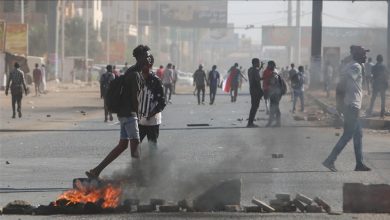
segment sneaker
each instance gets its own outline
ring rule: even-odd
[[[329,162],[325,160],[322,164],[323,166],[327,168],[331,171],[333,172],[337,172],[337,170],[333,162]]]
[[[358,165],[355,167],[355,171],[371,171],[371,168],[367,167],[366,165],[362,164],[363,165]]]

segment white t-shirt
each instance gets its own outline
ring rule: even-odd
[[[139,124],[141,125],[148,126],[152,126],[161,124],[162,119],[161,121],[162,116],[161,112],[159,112],[148,120],[147,119],[147,118],[142,116],[140,119]]]

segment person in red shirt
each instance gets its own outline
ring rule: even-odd
[[[35,69],[33,71],[33,77],[35,89],[35,96],[38,96],[38,92],[39,94],[40,92],[39,90],[42,79],[42,72],[39,68],[39,66],[37,62],[35,65]]]
[[[160,65],[159,69],[156,71],[156,75],[162,80],[164,69],[163,65]]]
[[[269,80],[272,76],[276,65],[275,64],[273,61],[269,61],[267,64],[267,68],[264,70],[262,79],[263,81],[263,87],[264,97],[266,108],[266,113],[269,114],[269,109],[268,105],[269,101],[269,89],[270,85],[269,84]]]

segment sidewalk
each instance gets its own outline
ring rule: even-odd
[[[369,105],[371,97],[365,91],[364,94],[362,107],[361,114],[361,120],[365,128],[376,129],[390,129],[390,92],[387,90],[386,99],[386,111],[384,119],[379,117],[380,107],[380,97],[377,97],[374,105],[373,116],[369,117],[365,117],[365,112]],[[308,90],[306,94],[310,97],[313,98],[316,102],[322,109],[330,114],[337,114],[336,108],[335,99],[335,91],[332,91],[330,97],[326,97],[326,93],[322,90],[317,89],[315,90]]]
[[[22,103],[22,118],[18,118],[12,119],[11,95],[5,96],[5,92],[1,90],[0,97],[0,130],[4,131],[15,130],[37,130],[41,129],[48,130],[48,129],[75,128],[79,127],[79,122],[93,117],[97,117],[101,114],[103,122],[103,102],[100,98],[99,89],[99,84],[95,82],[88,84],[81,82],[77,82],[73,84],[69,83],[58,83],[54,81],[50,81],[47,85],[47,92],[39,96],[35,96],[35,92],[30,84],[30,92],[27,96],[23,96]]]

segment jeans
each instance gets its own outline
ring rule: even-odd
[[[248,125],[254,124],[253,123],[254,119],[256,115],[257,110],[258,110],[261,98],[262,97],[258,94],[251,94],[251,107],[248,121]]]
[[[164,84],[165,90],[164,95],[165,93],[165,100],[169,100],[167,101],[171,100],[171,98],[173,87],[172,89],[173,85],[171,84]],[[168,98],[170,99],[167,99],[167,93],[169,89],[169,96]]]
[[[377,98],[378,93],[380,93],[381,99],[381,110],[380,114],[382,118],[383,117],[385,113],[385,106],[386,94],[386,90],[384,89],[374,89],[372,93],[372,95],[368,112],[370,114],[372,113],[374,104],[375,102],[376,96]]]
[[[359,118],[359,109],[351,106],[346,106],[344,112],[344,129],[343,134],[338,141],[330,154],[326,160],[327,162],[332,163],[336,162],[337,157],[341,152],[350,140],[353,138],[353,141],[356,161],[356,165],[359,166],[363,165],[362,142],[362,129],[361,124]]]
[[[295,112],[296,108],[294,107],[296,107],[296,103],[298,98],[300,99],[301,107],[301,111],[304,111],[304,92],[302,90],[298,90],[294,89],[293,103],[293,107],[292,111]]]
[[[217,85],[213,86],[215,85],[210,85],[210,104],[213,104],[214,102],[217,90]]]
[[[204,102],[205,96],[205,85],[198,85],[196,86],[197,92],[198,105],[199,103],[200,105],[200,93],[202,90],[202,103]]]

